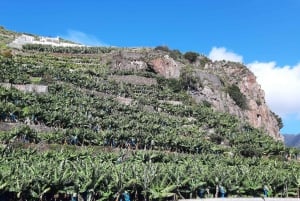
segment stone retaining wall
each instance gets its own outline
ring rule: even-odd
[[[10,89],[12,87],[13,87],[21,91],[26,92],[30,92],[43,93],[47,93],[48,91],[48,86],[44,85],[28,84],[16,84],[4,83],[0,83],[1,86],[5,88]]]

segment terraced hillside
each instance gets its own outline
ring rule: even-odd
[[[296,159],[298,150],[284,147],[282,141],[275,139],[266,133],[266,129],[256,128],[244,119],[215,109],[211,101],[199,100],[200,89],[211,82],[200,82],[194,67],[213,63],[208,59],[195,53],[182,54],[178,51],[159,48],[153,49],[147,48],[71,47],[57,47],[34,44],[29,44],[20,49],[11,49],[5,46],[0,58],[0,97],[1,127],[0,200],[68,200],[72,199],[95,200],[113,200],[128,196],[133,200],[162,200],[184,198],[194,198],[198,196],[217,197],[222,195],[221,189],[226,188],[226,196],[263,196],[263,185],[268,186],[270,196],[299,197],[300,178],[299,163]],[[223,77],[220,85],[231,101],[235,100],[237,107],[248,107],[242,92]],[[201,74],[202,78],[209,81],[220,77]],[[157,68],[165,65],[169,68]]]

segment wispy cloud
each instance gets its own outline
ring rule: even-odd
[[[61,37],[68,40],[85,45],[90,46],[108,46],[108,45],[96,37],[92,35],[80,31],[74,30],[68,30],[66,35],[61,36]]]
[[[213,47],[209,54],[209,58],[214,61],[219,60],[225,60],[237,62],[242,62],[243,58],[243,57],[231,51],[229,51],[224,47]]]
[[[299,129],[300,121],[300,67],[300,63],[296,65],[292,66],[287,65],[285,66],[278,66],[275,61],[265,62],[254,61],[246,65],[255,75],[257,77],[257,81],[265,92],[266,101],[272,111],[281,116],[285,125],[291,125],[290,121],[291,122],[298,122],[297,126]],[[232,51],[228,51],[225,47],[213,47],[209,54],[209,58],[213,60],[227,60],[239,62],[243,62],[243,58],[241,55],[237,54]],[[291,129],[286,129],[284,130],[293,130]],[[300,128],[298,132],[300,133]]]

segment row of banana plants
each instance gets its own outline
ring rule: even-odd
[[[91,54],[108,53],[117,48],[107,47],[89,47],[85,46],[71,47],[53,46],[49,45],[33,44],[26,44],[22,46],[23,49],[29,51],[35,51],[52,53],[77,54]]]
[[[132,200],[162,200],[175,197],[180,198],[196,198],[202,188],[206,189],[206,197],[218,196],[218,187],[222,185],[226,190],[226,196],[231,197],[241,197],[262,196],[264,184],[269,187],[272,196],[283,197],[294,197],[299,196],[300,178],[299,163],[278,161],[267,159],[234,157],[213,155],[190,155],[152,151],[122,152],[107,152],[90,148],[78,149],[70,149],[66,146],[62,146],[60,151],[47,150],[40,153],[33,149],[18,149],[2,152],[0,179],[0,196],[6,196],[6,200],[53,200],[58,196],[70,199],[74,193],[86,200],[114,200],[125,191],[129,192]]]
[[[108,79],[108,75],[115,73],[107,65],[85,66],[80,63],[80,68],[71,61],[51,61],[47,62],[46,56],[40,58],[38,57],[28,61],[29,60],[19,56],[18,57],[11,59],[0,58],[1,71],[0,82],[7,82],[17,84],[23,84],[30,83],[32,77],[38,77],[41,83],[48,84],[59,82],[71,83],[77,87],[78,87],[108,94],[118,95],[127,97],[138,98],[142,98],[149,103],[154,100],[160,99],[175,100],[187,100],[188,98],[187,94],[183,92],[177,93],[173,93],[172,87],[163,85],[156,86],[134,85],[127,83],[117,83],[112,79]],[[153,72],[151,75],[158,78]]]
[[[50,144],[67,144],[79,146],[99,146],[115,148],[124,148],[138,150],[158,150],[184,153],[197,154],[209,153],[212,154],[225,154],[238,155],[246,157],[270,157],[282,160],[288,158],[288,156],[295,158],[299,152],[295,149],[284,147],[282,143],[280,142],[265,141],[263,146],[256,145],[261,137],[253,134],[252,138],[256,140],[247,145],[243,143],[239,143],[230,145],[216,144],[214,138],[210,139],[204,134],[196,136],[181,136],[171,131],[167,131],[161,134],[154,134],[147,132],[141,130],[137,132],[122,130],[124,131],[113,131],[109,130],[101,131],[94,131],[90,129],[79,128],[69,129],[55,129],[45,132],[38,132],[32,127],[26,125],[18,127],[9,131],[4,131],[0,132],[0,140],[3,144],[10,145],[14,143],[19,146],[27,146],[28,143],[39,144],[43,143]]]
[[[110,141],[114,140],[117,144],[123,144],[134,138],[136,142],[142,147],[148,147],[152,144],[162,149],[166,150],[190,152],[190,153],[203,152],[225,151],[230,148],[236,148],[236,152],[251,156],[255,155],[272,154],[277,154],[284,150],[283,143],[275,142],[269,137],[258,130],[243,124],[233,117],[225,114],[215,112],[211,109],[202,105],[173,105],[157,102],[153,104],[153,111],[144,110],[139,104],[134,104],[130,106],[120,104],[110,97],[105,97],[89,96],[77,90],[60,85],[55,85],[53,89],[49,88],[50,94],[44,94],[40,95],[32,93],[25,93],[15,90],[0,89],[0,95],[1,107],[0,105],[1,119],[5,120],[12,112],[20,122],[25,122],[29,118],[41,124],[51,127],[57,128],[59,132],[53,132],[50,134],[41,134],[37,135],[34,131],[21,131],[6,132],[2,137],[3,140],[8,140],[23,133],[28,133],[27,138],[34,138],[36,142],[43,140],[53,143],[64,142],[72,136],[76,136],[82,145],[104,145],[105,141]],[[248,143],[246,148],[243,146]],[[206,133],[210,130],[211,133]]]

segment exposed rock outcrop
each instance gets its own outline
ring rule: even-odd
[[[124,50],[113,53],[110,58],[109,58],[112,63],[112,67],[116,70],[132,70],[136,71],[146,69],[147,67],[147,63],[143,60],[145,60],[145,54],[147,51],[146,49],[144,55],[140,50],[136,49],[124,49]]]
[[[180,70],[182,66],[179,62],[175,62],[175,60],[168,55],[164,55],[166,56],[156,58],[150,61],[148,64],[155,72],[167,78],[179,78],[180,74]]]
[[[187,65],[192,66],[193,72],[199,83],[197,86],[199,86],[197,90],[189,91],[190,95],[194,98],[196,102],[209,102],[212,106],[215,109],[222,112],[227,112],[238,117],[253,126],[253,127],[262,129],[275,139],[283,140],[282,136],[280,135],[278,123],[275,116],[268,107],[265,101],[265,95],[259,84],[258,84],[254,75],[247,67],[239,63],[223,61],[213,62],[204,57],[204,59],[199,56],[197,60],[193,63],[188,63],[188,61],[176,60],[169,56],[167,52],[159,51],[154,51],[148,48],[124,49],[121,51],[112,53],[110,57],[105,57],[112,61],[112,68],[118,70],[123,70],[140,71],[150,69],[166,78],[180,78],[180,71]],[[245,97],[247,108],[241,108],[229,94],[227,88],[232,85],[236,85]],[[148,86],[150,83],[155,84],[152,79],[147,78],[137,82],[132,81],[133,84],[145,84],[149,81]],[[126,79],[128,81],[130,77],[118,76],[120,77],[113,77],[118,80],[122,80]]]
[[[198,91],[191,93],[191,94],[197,102],[208,101],[216,110],[229,113],[235,115],[239,118],[242,119],[252,125],[253,127],[262,129],[275,139],[279,140],[283,140],[283,139],[279,131],[278,121],[265,102],[265,95],[259,84],[257,83],[255,75],[242,64],[231,62],[219,61],[221,62],[215,62],[207,63],[203,69],[196,71],[202,85],[202,86]],[[227,85],[234,85],[238,86],[241,92],[246,97],[247,109],[240,108],[230,96],[226,90]]]

